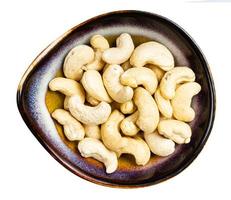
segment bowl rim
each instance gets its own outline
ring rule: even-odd
[[[216,108],[216,93],[213,79],[209,65],[204,55],[198,45],[186,31],[180,26],[171,20],[165,17],[158,14],[145,11],[137,10],[118,10],[115,11],[104,13],[91,18],[73,27],[67,31],[55,40],[48,45],[31,63],[28,68],[23,75],[19,83],[16,96],[17,106],[22,118],[31,132],[52,157],[70,171],[76,175],[88,181],[104,186],[112,187],[117,188],[134,188],[150,186],[162,182],[171,178],[177,175],[189,166],[199,154],[203,148],[211,132],[214,123]],[[126,14],[129,13],[145,15],[149,17],[153,17],[158,18],[168,23],[172,26],[191,44],[193,48],[197,53],[202,61],[205,67],[206,74],[208,75],[208,83],[210,90],[211,105],[210,116],[207,128],[200,142],[197,147],[193,152],[190,158],[184,161],[180,167],[176,170],[167,174],[162,178],[158,180],[144,183],[132,184],[127,184],[115,183],[104,180],[99,179],[74,168],[67,162],[60,157],[49,145],[46,141],[38,136],[37,132],[31,125],[29,121],[25,111],[22,104],[24,86],[28,77],[33,70],[36,66],[39,61],[49,52],[53,49],[66,37],[74,31],[79,28],[89,23],[98,19],[106,17],[111,15]]]

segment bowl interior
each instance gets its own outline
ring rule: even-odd
[[[159,16],[147,13],[134,11],[124,11],[120,12],[111,13],[94,18],[72,29],[48,47],[32,64],[20,83],[18,94],[18,103],[19,109],[25,121],[34,134],[46,149],[60,162],[74,173],[88,180],[99,183],[109,185],[132,186],[137,186],[153,184],[166,179],[176,174],[186,167],[193,160],[203,147],[212,126],[214,110],[214,90],[210,74],[205,59],[196,45],[180,28],[171,22]],[[56,92],[52,92],[48,90],[48,84],[50,80],[56,76],[63,76],[62,71],[62,65],[65,57],[70,50],[75,46],[79,44],[88,44],[91,36],[95,34],[101,34],[107,37],[113,45],[116,37],[123,32],[130,33],[136,45],[146,41],[154,40],[167,46],[174,55],[176,66],[189,66],[196,73],[196,80],[202,87],[201,93],[193,98],[192,105],[196,112],[196,116],[194,121],[190,123],[192,130],[192,136],[190,144],[177,145],[174,153],[167,157],[163,157],[153,156],[148,164],[144,166],[137,166],[131,156],[123,155],[119,160],[119,166],[117,171],[111,174],[106,174],[104,167],[100,162],[90,158],[81,158],[76,147],[77,143],[68,141],[63,134],[62,127],[52,120],[50,116],[50,112],[57,108],[63,108],[63,104],[64,96]]]

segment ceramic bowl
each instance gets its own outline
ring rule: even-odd
[[[200,152],[205,144],[212,129],[215,113],[215,90],[211,74],[206,59],[197,45],[187,33],[180,27],[170,20],[158,15],[150,13],[138,11],[117,11],[98,16],[84,22],[68,31],[52,43],[34,60],[25,73],[19,85],[17,93],[17,104],[22,117],[30,130],[38,140],[54,158],[73,173],[83,178],[92,182],[108,186],[125,187],[137,187],[155,184],[167,179],[176,175],[188,166],[196,157]],[[196,112],[196,117],[190,124],[192,131],[192,136],[190,144],[177,145],[174,153],[167,157],[153,156],[146,166],[137,166],[132,157],[125,155],[120,158],[118,170],[111,174],[106,174],[103,164],[91,158],[85,158],[81,157],[76,147],[77,143],[68,141],[63,134],[61,126],[52,120],[50,113],[56,108],[63,107],[63,95],[48,90],[48,82],[56,76],[61,76],[62,65],[65,57],[72,48],[79,44],[88,43],[91,36],[95,34],[101,34],[107,37],[113,44],[117,36],[124,32],[131,33],[136,45],[143,42],[153,40],[161,43],[168,47],[173,54],[177,66],[190,66],[196,75],[196,80],[202,87],[201,92],[193,98],[192,105]]]

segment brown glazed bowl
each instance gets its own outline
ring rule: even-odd
[[[189,35],[181,28],[173,22],[159,15],[138,11],[117,11],[98,16],[84,22],[65,33],[51,44],[34,60],[25,73],[19,85],[17,93],[17,101],[18,107],[23,119],[31,131],[38,140],[51,155],[65,167],[75,174],[89,181],[103,185],[118,187],[137,187],[155,184],[177,175],[191,163],[201,151],[207,140],[212,128],[215,114],[215,92],[213,80],[208,65],[204,56],[199,48]],[[61,126],[52,120],[50,113],[56,108],[63,106],[63,95],[48,90],[48,82],[56,76],[62,75],[61,71],[64,58],[71,49],[78,44],[89,43],[89,38],[95,34],[101,34],[105,36],[113,43],[116,36],[124,32],[131,33],[136,45],[142,42],[153,40],[157,41],[168,47],[174,56],[176,65],[180,66],[185,65],[191,67],[196,75],[196,80],[202,87],[201,93],[193,98],[192,105],[196,112],[196,117],[194,121],[190,123],[192,130],[192,136],[190,144],[177,145],[174,153],[167,157],[153,156],[146,166],[139,166],[135,165],[134,160],[131,156],[123,155],[119,160],[119,165],[118,170],[111,174],[106,174],[103,164],[93,159],[81,157],[76,147],[77,143],[68,141],[63,134]]]

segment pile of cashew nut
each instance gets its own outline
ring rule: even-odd
[[[131,36],[126,33],[122,33],[116,40],[116,47],[110,47],[106,38],[101,35],[94,35],[90,40],[90,45],[79,45],[72,49],[67,55],[64,61],[63,70],[65,77],[57,77],[50,81],[49,86],[50,90],[60,92],[65,95],[64,105],[64,109],[57,109],[52,113],[52,117],[63,126],[64,133],[67,139],[71,141],[78,141],[78,150],[83,157],[91,157],[101,162],[105,165],[107,173],[112,173],[118,168],[118,158],[123,154],[129,154],[133,155],[137,165],[146,165],[150,159],[151,152],[155,155],[164,157],[173,153],[175,149],[175,143],[180,144],[189,143],[192,132],[190,127],[187,122],[191,122],[195,117],[195,112],[191,106],[192,97],[200,92],[201,86],[195,82],[195,74],[191,69],[185,66],[175,66],[174,61],[174,57],[167,47],[157,42],[153,41],[143,43],[135,47]]]

